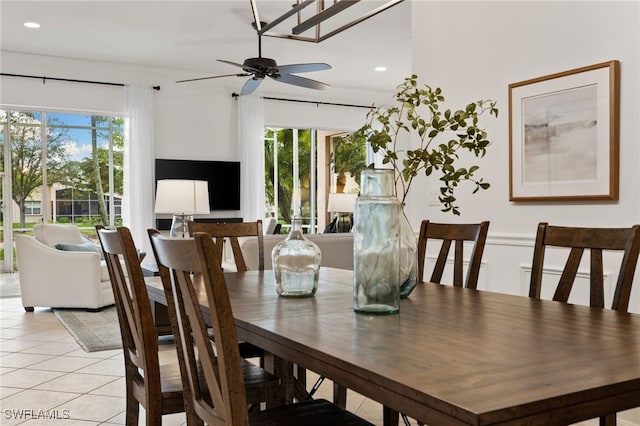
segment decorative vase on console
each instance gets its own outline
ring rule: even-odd
[[[317,245],[304,237],[302,225],[302,218],[298,216],[293,216],[290,232],[284,240],[275,245],[272,251],[272,262],[274,270],[277,291],[280,296],[287,297],[309,297],[314,296],[317,290],[321,258],[321,251]]]

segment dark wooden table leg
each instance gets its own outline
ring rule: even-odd
[[[294,385],[293,364],[265,351],[264,358],[264,366],[265,370],[275,375],[281,379],[280,394],[271,399],[274,406],[278,406],[292,403],[294,396]]]

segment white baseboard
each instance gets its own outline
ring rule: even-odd
[[[599,426],[599,420],[597,419],[592,419],[590,420],[585,421],[572,425],[573,426]],[[640,426],[639,424],[622,419],[621,420],[619,414],[617,420],[617,425],[620,426]]]

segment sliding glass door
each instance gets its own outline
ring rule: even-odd
[[[333,192],[342,192],[359,193],[359,172],[372,160],[364,139],[350,133],[326,130],[266,127],[264,132],[265,154],[265,187],[266,215],[275,217],[286,231],[291,221],[291,217],[294,212],[302,216],[305,232],[321,234],[332,219],[327,211],[329,194]]]
[[[317,225],[317,214],[316,201],[317,197],[316,146],[316,131],[308,129],[265,128],[265,174],[267,214],[277,218],[284,228],[283,232],[287,230],[293,214],[300,215],[303,219],[303,226],[308,233],[315,233]]]

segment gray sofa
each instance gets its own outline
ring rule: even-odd
[[[315,234],[305,235],[305,237],[317,244],[321,251],[321,266],[343,269],[353,270],[353,233],[332,233],[330,234]],[[250,270],[257,270],[258,261],[257,238],[245,238],[240,241],[240,245],[247,264]],[[271,253],[275,245],[280,241],[286,238],[286,235],[264,235],[264,257],[265,269],[272,269]],[[228,266],[225,261],[225,270]]]

